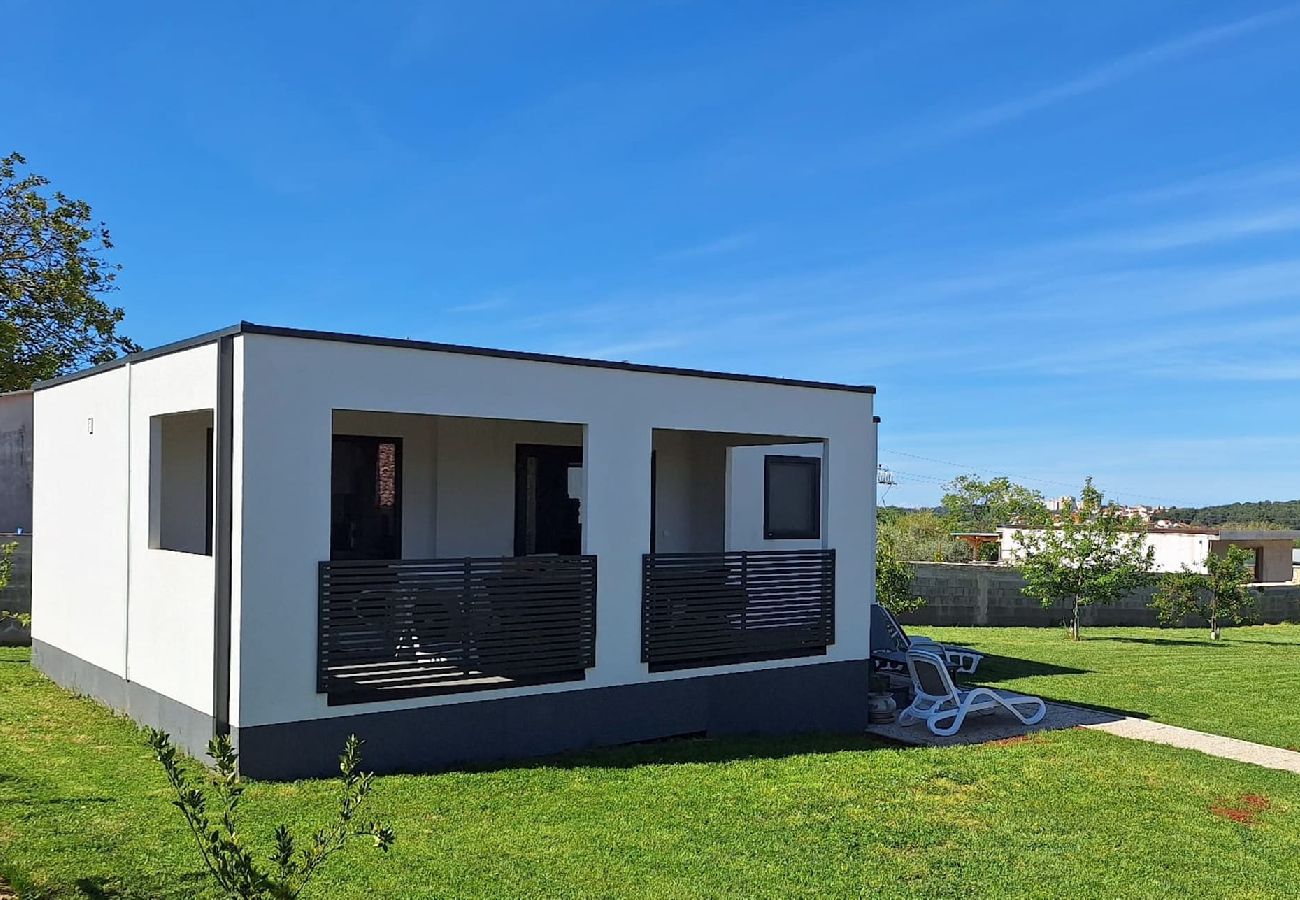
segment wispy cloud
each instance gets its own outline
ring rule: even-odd
[[[457,305],[446,308],[447,313],[469,314],[495,311],[508,307],[509,301],[504,297],[496,296],[477,301]]]
[[[687,343],[685,336],[664,336],[602,345],[591,345],[575,344],[569,345],[563,350],[565,354],[588,358],[618,360],[626,360],[641,354],[677,348]]]
[[[1198,173],[1151,187],[1121,192],[1102,199],[1095,206],[1105,207],[1123,204],[1154,204],[1185,200],[1204,200],[1269,190],[1290,185],[1300,185],[1300,160],[1284,159],[1215,171]]]
[[[1002,101],[965,114],[915,135],[908,144],[908,149],[939,144],[1009,123],[1077,98],[1103,90],[1155,67],[1181,59],[1202,50],[1240,38],[1286,20],[1300,12],[1300,5],[1289,5],[1228,23],[1201,29],[1110,60],[1080,75],[1022,96]]]
[[[755,236],[751,233],[735,233],[699,244],[672,251],[663,255],[662,259],[669,261],[684,261],[712,257],[729,253],[750,245],[754,242]]]
[[[1081,249],[1105,250],[1130,253],[1149,253],[1198,245],[1229,242],[1246,238],[1300,230],[1300,205],[1205,217],[1199,216],[1140,229],[1118,231],[1092,238],[1081,239],[1077,246]]]

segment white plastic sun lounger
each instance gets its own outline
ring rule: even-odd
[[[974,712],[1004,708],[1026,725],[1036,724],[1046,716],[1046,705],[1040,698],[999,692],[981,687],[965,690],[956,688],[941,656],[923,649],[913,649],[906,653],[907,665],[913,681],[915,697],[911,705],[899,715],[899,724],[905,726],[924,721],[931,732],[939,736],[951,736],[961,728],[967,715]]]
[[[942,644],[928,637],[919,635],[909,635],[894,615],[877,602],[872,604],[872,651],[889,650],[904,653],[912,648],[938,654],[945,659],[949,667],[955,669],[958,674],[974,674],[984,655],[969,648]]]

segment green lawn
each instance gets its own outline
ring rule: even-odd
[[[1208,630],[1136,628],[1084,628],[1082,642],[1070,642],[1062,629],[1000,628],[927,628],[919,626],[909,629],[945,642],[965,644],[992,655],[982,664],[975,681],[1064,701],[1114,709],[1161,722],[1292,749],[1300,749],[1300,624],[1225,629],[1222,641],[1209,641]]]
[[[1300,777],[1088,731],[1074,730],[991,746],[924,750],[886,747],[861,737],[671,742],[579,755],[513,768],[379,779],[370,809],[397,829],[399,843],[387,858],[361,847],[325,870],[313,896],[345,898],[488,897],[1047,897],[1284,897],[1300,880]],[[179,898],[210,896],[177,814],[169,808],[163,779],[132,724],[59,690],[28,666],[26,651],[0,650],[0,873],[26,898],[52,896]],[[252,785],[247,796],[247,832],[265,838],[275,821],[321,822],[334,801],[334,782]],[[982,648],[1009,653],[1020,643],[1027,659],[1062,660],[1116,682],[1106,701],[1132,709],[1146,693],[1124,692],[1115,661],[1105,667],[1052,632],[962,632]],[[1221,650],[1111,642],[1144,660],[1157,648],[1174,657],[1224,653],[1242,657],[1244,671],[1265,648],[1231,642]],[[1033,684],[1083,685],[1074,675],[1037,675]]]

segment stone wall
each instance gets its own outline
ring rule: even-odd
[[[16,542],[18,546],[13,556],[11,576],[7,588],[0,592],[0,610],[19,612],[31,612],[31,555],[32,535],[0,534],[0,544]],[[16,644],[30,645],[30,632],[13,621],[8,619],[0,623],[0,646]]]
[[[915,563],[914,592],[926,600],[926,605],[916,612],[901,617],[904,624],[968,626],[1060,626],[1069,619],[1069,608],[1065,606],[1047,608],[1021,592],[1024,582],[1017,570],[1005,566],[977,564]],[[1085,626],[1153,626],[1157,624],[1155,613],[1149,606],[1151,590],[1145,589],[1112,606],[1092,606],[1083,608],[1082,621]],[[1261,622],[1300,621],[1300,583],[1258,586],[1257,604]]]

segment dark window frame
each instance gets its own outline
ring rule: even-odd
[[[821,509],[822,479],[821,458],[813,456],[783,455],[772,454],[764,456],[763,513],[764,540],[820,540],[822,536]],[[774,464],[781,466],[801,466],[813,469],[814,490],[810,499],[810,519],[813,528],[808,532],[796,530],[775,530],[772,526],[770,496],[772,468]]]
[[[395,452],[393,532],[391,539],[395,546],[394,555],[377,557],[383,561],[401,560],[404,553],[404,455],[403,438],[365,434],[333,433],[331,437],[331,452],[336,441],[340,441],[358,444],[374,445],[377,456],[379,446],[386,443],[394,445]],[[336,561],[372,560],[372,556],[335,548],[331,534],[330,560]],[[333,491],[331,485],[331,509],[330,516],[331,528],[334,520]],[[331,480],[333,477],[333,462],[331,458]]]

